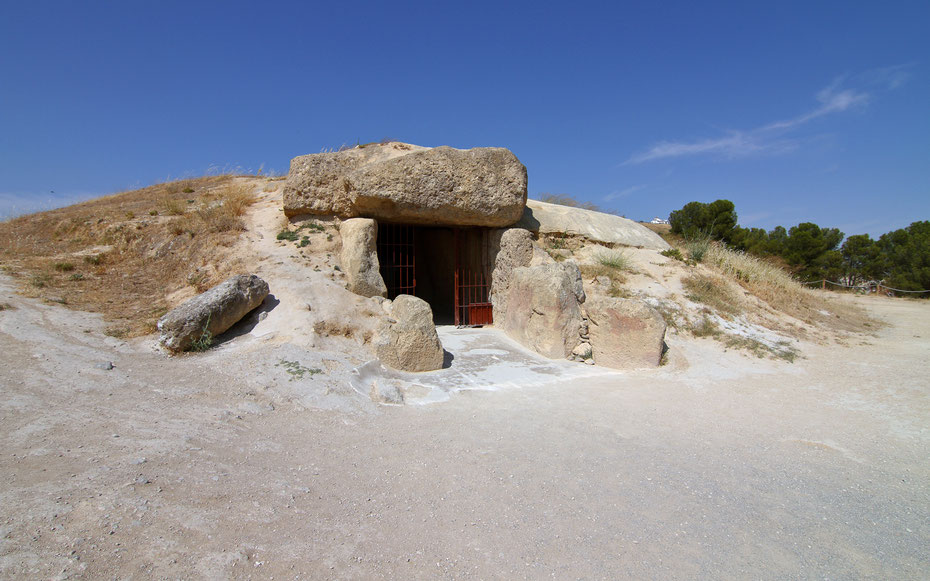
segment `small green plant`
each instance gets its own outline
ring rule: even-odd
[[[326,238],[328,242],[329,241],[332,241],[333,237],[334,236],[330,233],[328,233]]]
[[[318,368],[309,368],[302,365],[297,361],[290,361],[282,359],[275,365],[283,367],[286,372],[291,376],[289,381],[301,380],[306,374],[310,378],[317,374],[322,373],[322,370]]]
[[[300,248],[304,247],[310,244],[310,241],[308,236],[303,236],[300,241],[298,245]]]
[[[597,263],[605,267],[616,270],[630,270],[630,259],[621,251],[613,250],[605,248],[603,249],[599,249],[595,256]]]
[[[673,247],[659,253],[663,256],[684,262],[685,259],[680,250],[680,249]]]
[[[566,245],[564,239],[559,237],[553,237],[548,240],[548,244],[549,248],[556,249],[562,249],[566,248]]]
[[[158,215],[158,211],[154,209],[152,210],[150,210],[149,213],[150,216],[156,216]]]
[[[124,213],[127,220],[131,220],[135,218],[135,213],[132,211],[128,211]]]
[[[100,265],[103,259],[102,255],[85,255],[83,259],[85,263],[96,266],[96,265]]]
[[[296,231],[292,231],[285,229],[277,233],[276,239],[280,241],[296,241],[299,239],[299,235]]]
[[[336,272],[337,271],[341,272],[341,268],[337,265],[334,265],[333,268]]]
[[[194,193],[195,190],[194,189],[190,187],[187,187],[182,190],[183,193],[188,194]]]
[[[69,276],[70,280],[75,281],[79,281],[84,279],[84,275],[83,274],[78,272],[79,273],[74,273]]]
[[[193,340],[188,350],[195,352],[203,352],[208,350],[213,346],[214,338],[212,334],[209,330],[209,324],[212,317],[208,317],[201,332],[200,336]]]
[[[7,303],[0,303],[0,311],[9,310],[13,310],[14,308],[11,304]]]
[[[711,240],[708,238],[696,238],[687,241],[685,245],[691,259],[698,263],[702,261],[705,255],[708,251],[711,245]]]
[[[74,264],[67,262],[60,262],[53,265],[56,271],[63,272],[68,272],[73,271],[75,267]]]

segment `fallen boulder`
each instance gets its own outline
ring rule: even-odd
[[[292,160],[283,195],[285,215],[316,214],[336,215],[342,218],[363,217],[412,224],[501,227],[516,223],[523,214],[527,192],[527,170],[513,153],[503,148],[478,148],[463,150],[446,147],[427,148],[393,142],[385,144],[371,144],[342,151],[301,156]]]
[[[377,254],[377,223],[374,219],[360,218],[354,218],[343,221],[339,228],[342,241],[342,247],[340,259],[340,266],[347,279],[347,289],[356,294],[367,297],[380,296],[386,296],[387,289],[379,270],[379,262]]]
[[[655,367],[659,365],[665,347],[664,340],[666,329],[666,323],[660,314],[652,307],[640,300],[617,298],[602,296],[593,296],[584,304],[588,317],[590,342],[594,361],[597,365],[618,369],[633,369],[645,367]]]
[[[571,262],[513,268],[506,300],[506,309],[499,325],[510,337],[548,358],[568,358],[580,341],[579,332],[582,322],[581,304],[585,299],[578,265]]]
[[[376,356],[383,364],[398,370],[419,372],[436,370],[442,367],[444,359],[444,352],[434,325],[432,311],[428,303],[421,299],[411,295],[400,295],[390,303],[385,301],[387,316],[379,323],[373,344]]]
[[[194,342],[202,338],[215,336],[227,330],[252,310],[259,306],[269,293],[269,288],[266,282],[257,276],[244,274],[234,276],[205,292],[189,300],[161,317],[157,323],[157,328],[160,333],[159,343],[170,351],[177,352],[189,349]]]

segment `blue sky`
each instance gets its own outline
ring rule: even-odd
[[[429,146],[502,146],[511,149],[528,168],[530,195],[564,192],[640,220],[663,216],[690,201],[734,200],[742,225],[768,228],[807,221],[873,236],[930,216],[930,2],[621,3],[473,2],[464,3],[410,2],[50,2],[35,0],[0,5],[0,216],[229,167],[286,171],[291,157],[339,146],[388,138]]]

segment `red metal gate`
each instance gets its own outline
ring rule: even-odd
[[[377,251],[380,267],[380,272],[388,291],[388,298],[393,299],[402,294],[416,295],[415,243],[416,231],[414,227],[407,225],[382,223],[378,225],[377,246]]]
[[[482,229],[469,230],[455,229],[455,239],[454,322],[456,326],[474,326],[493,324],[492,307],[490,300],[490,231]]]

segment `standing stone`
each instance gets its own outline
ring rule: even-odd
[[[664,349],[664,340],[666,324],[661,315],[649,305],[639,300],[607,297],[603,296],[591,296],[585,305],[589,321],[589,332],[594,361],[599,365],[619,369],[632,369],[658,366]]]
[[[205,330],[212,336],[219,335],[231,327],[248,313],[260,305],[269,293],[268,284],[256,275],[243,275],[232,277],[209,290],[189,300],[160,318],[156,325],[160,333],[159,342],[168,349],[175,352],[187,350],[194,341],[204,336]]]
[[[343,151],[302,156],[293,159],[284,189],[284,209],[287,216],[303,214],[327,214],[347,218],[360,216],[409,224],[502,227],[516,223],[523,214],[527,193],[527,170],[513,153],[503,148],[479,148],[460,150],[449,147],[426,148],[395,142],[386,144],[372,144]]]
[[[340,233],[342,240],[342,248],[340,258],[340,266],[347,279],[347,289],[356,294],[367,297],[380,296],[386,296],[387,289],[380,272],[380,268],[377,253],[377,222],[371,219],[363,218],[355,218],[344,221],[340,226]]]
[[[568,358],[579,342],[579,331],[582,321],[581,302],[584,298],[583,290],[579,293],[580,273],[575,263],[555,263],[530,267],[514,268],[506,301],[507,308],[500,322],[501,327],[510,337],[548,358]]]
[[[409,295],[400,295],[390,303],[388,316],[381,320],[373,343],[376,355],[382,363],[395,369],[418,372],[436,370],[442,367],[444,359],[444,352],[433,322],[433,315],[429,304],[419,298]]]
[[[498,251],[494,260],[494,267],[491,277],[491,300],[493,307],[495,320],[500,320],[507,311],[506,302],[514,268],[530,266],[534,253],[532,234],[528,230],[512,228],[500,230],[496,233]]]

